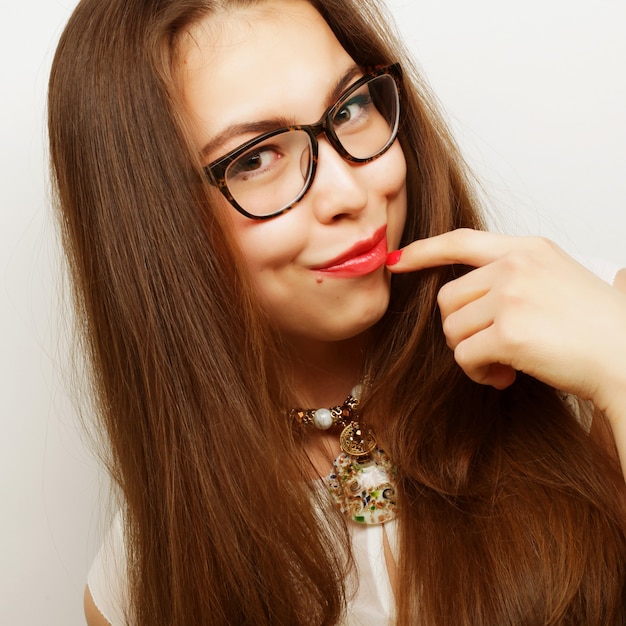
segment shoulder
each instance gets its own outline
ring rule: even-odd
[[[87,584],[84,593],[84,610],[87,623],[88,626],[111,626],[110,622],[106,619],[98,609],[94,601],[88,586]]]

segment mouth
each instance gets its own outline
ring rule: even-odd
[[[338,277],[354,277],[368,275],[384,265],[386,259],[387,251],[386,225],[376,231],[372,237],[359,242],[342,254],[321,266],[317,266],[312,269],[325,275],[332,275]]]

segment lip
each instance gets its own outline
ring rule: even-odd
[[[345,252],[321,266],[311,268],[325,275],[348,278],[368,275],[375,271],[385,263],[387,252],[386,225],[376,231],[372,237],[358,242]]]

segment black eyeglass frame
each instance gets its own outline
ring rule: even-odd
[[[284,127],[265,133],[247,142],[203,168],[211,184],[215,185],[236,210],[248,218],[256,220],[266,220],[280,215],[292,209],[304,196],[310,188],[315,175],[318,157],[318,136],[323,133],[333,147],[345,160],[355,163],[365,163],[373,161],[384,154],[396,140],[399,125],[400,109],[400,99],[402,80],[402,70],[399,62],[384,66],[377,66],[370,69],[358,80],[342,93],[334,104],[330,106],[317,123]],[[292,131],[304,131],[308,135],[311,148],[311,160],[304,185],[297,197],[288,205],[271,214],[260,216],[251,214],[238,204],[230,192],[226,180],[226,173],[229,165],[245,152],[256,145],[274,136]],[[333,128],[333,120],[338,108],[350,94],[372,80],[386,74],[393,78],[397,89],[398,107],[396,122],[388,141],[378,152],[366,158],[356,158],[349,154],[342,145]]]

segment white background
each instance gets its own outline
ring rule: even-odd
[[[391,7],[410,46],[436,92],[466,156],[483,181],[499,224],[511,232],[547,234],[571,251],[610,258],[626,264],[626,110],[626,4],[621,0],[527,0],[523,4],[491,0],[392,0]],[[88,565],[99,539],[98,471],[83,443],[68,383],[66,294],[60,289],[59,252],[47,194],[45,136],[45,91],[51,56],[61,28],[75,4],[73,0],[39,0],[9,3],[3,0],[3,32],[0,48],[0,625],[82,625],[81,595]]]

